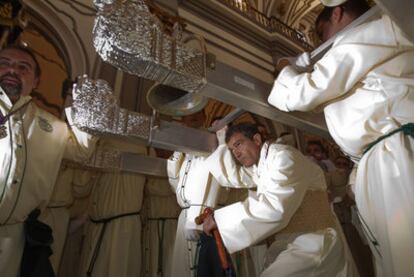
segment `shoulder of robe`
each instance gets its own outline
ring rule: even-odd
[[[392,23],[391,19],[386,15],[382,15],[382,16],[367,22],[355,27],[350,31],[344,34],[339,36],[335,41],[333,46],[337,45],[346,44],[361,44],[368,43],[368,45],[388,45],[394,43],[394,37],[393,33],[394,31],[391,25]]]
[[[295,155],[301,155],[301,153],[295,148],[289,145],[276,143],[270,143],[268,147],[268,155],[271,154],[275,154],[283,152],[288,153],[292,153]]]

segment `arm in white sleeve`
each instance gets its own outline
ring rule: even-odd
[[[167,171],[169,182],[174,193],[176,193],[178,183],[180,178],[179,174],[185,158],[185,154],[180,152],[174,152],[172,156],[167,160]]]
[[[321,105],[334,101],[353,89],[367,74],[371,69],[394,56],[396,53],[396,48],[392,42],[386,41],[380,41],[376,43],[367,41],[367,38],[361,38],[366,32],[361,32],[354,37],[345,38],[332,47],[321,60],[316,63],[310,73],[301,73],[295,70],[293,66],[288,66],[283,69],[275,81],[271,92],[268,99],[270,104],[283,111],[309,111],[314,109]]]
[[[249,188],[257,186],[255,185],[252,178],[252,173],[247,169],[237,163],[233,157],[231,152],[225,144],[221,144],[206,160],[206,165],[209,169],[211,173],[217,181],[221,186],[237,188]]]
[[[260,176],[257,186],[258,187],[257,194],[250,194],[248,198],[243,202],[239,202],[215,211],[215,220],[224,243],[229,252],[232,253],[248,247],[264,239],[270,235],[286,227],[294,213],[300,205],[307,189],[307,185],[302,175],[301,159],[296,159],[297,153],[287,150],[269,152],[262,170],[264,176]]]
[[[91,155],[95,149],[98,138],[80,130],[73,125],[70,108],[66,108],[65,110],[69,125],[70,125],[69,136],[64,155],[65,158],[73,161],[82,162],[86,161]]]

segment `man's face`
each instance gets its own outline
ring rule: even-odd
[[[185,126],[198,129],[203,127],[204,125],[205,120],[205,116],[203,111],[202,111],[189,115],[187,115],[182,117],[182,121]]]
[[[323,160],[324,158],[324,154],[322,150],[319,145],[315,144],[309,144],[307,147],[307,151],[308,155],[312,156],[313,157],[317,160]]]
[[[37,86],[39,80],[35,75],[36,65],[34,61],[30,55],[17,49],[7,49],[0,51],[0,85],[9,97],[14,104],[18,100],[22,94],[25,96],[30,94],[33,89]]]
[[[335,161],[335,164],[336,168],[345,170],[349,170],[350,168],[350,164],[349,160],[346,159],[342,157],[338,157]]]
[[[227,144],[233,155],[239,163],[246,167],[249,167],[255,164],[259,161],[261,145],[262,143],[261,138],[259,134],[257,134],[251,139],[248,138],[241,133],[234,133],[230,138]]]

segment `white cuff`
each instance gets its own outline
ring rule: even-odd
[[[292,79],[296,77],[299,73],[291,66],[286,66],[280,73],[275,81],[272,89],[270,94],[268,98],[268,102],[273,106],[274,106],[280,110],[288,112],[291,111],[288,104],[289,100],[289,95],[295,92],[290,88],[289,83],[292,83]]]

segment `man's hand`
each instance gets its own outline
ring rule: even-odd
[[[225,144],[225,135],[228,128],[227,124],[226,126],[225,126],[217,131],[216,130],[216,135],[218,142],[219,145],[224,144]],[[220,120],[216,120],[212,123],[211,127],[215,127],[219,124]]]
[[[297,71],[301,72],[305,72],[310,70],[311,68],[312,70],[312,65],[310,57],[310,55],[308,52],[304,52],[296,57],[293,65]]]
[[[277,62],[276,66],[276,70],[280,71],[279,72],[285,67],[289,65],[290,65],[290,61],[289,60],[293,58],[290,57],[284,57],[280,58]]]
[[[212,231],[216,229],[217,229],[217,225],[212,215],[208,215],[204,220],[203,227],[204,234],[205,233],[210,236],[212,235]]]
[[[295,57],[283,57],[278,60],[276,67],[277,71],[281,71],[285,66],[290,65],[294,67],[296,71],[301,72],[307,72],[311,70],[312,69],[312,65],[310,57],[310,55],[307,51]]]

